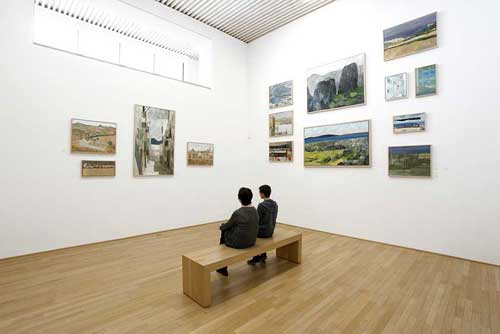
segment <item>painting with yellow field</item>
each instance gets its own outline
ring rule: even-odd
[[[384,41],[384,60],[387,61],[413,54],[438,47],[437,40],[437,12],[430,14],[387,29],[383,31]]]
[[[84,160],[82,163],[81,173],[82,177],[106,177],[104,176],[113,177],[116,175],[116,165],[115,161],[93,161]]]
[[[76,119],[71,119],[71,152],[74,153],[110,154],[116,154],[116,124],[114,123]]]

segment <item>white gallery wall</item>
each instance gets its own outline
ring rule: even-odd
[[[500,22],[497,17],[500,7],[498,1],[484,0],[475,3],[449,0],[400,1],[396,0],[339,0],[250,44],[248,50],[250,146],[255,150],[253,161],[255,183],[269,182],[280,205],[279,220],[286,223],[377,241],[493,263],[500,264],[500,233],[499,177],[500,151],[496,134],[500,123],[499,70],[500,49],[494,41],[500,30]],[[372,168],[303,168],[303,127],[340,123],[371,119]],[[365,52],[367,61],[366,78],[367,105],[363,106],[306,115],[306,69]],[[294,137],[294,163],[269,163],[267,159],[268,149],[268,85],[294,80],[294,106],[283,110],[294,109]],[[439,48],[388,62],[383,61],[383,29],[438,11]],[[432,179],[388,178],[388,146],[432,144]],[[438,96],[415,99],[414,68],[435,63],[438,67]],[[384,77],[402,72],[410,72],[410,99],[384,102]],[[406,114],[427,112],[427,132],[395,135],[392,131],[392,115]],[[289,138],[281,137],[270,141],[283,141]]]
[[[213,89],[202,88],[39,46],[33,45],[33,0],[3,0],[0,15],[0,99],[2,107],[0,113],[1,170],[0,179],[0,258],[83,244],[220,220],[226,218],[237,205],[236,194],[238,187],[246,181],[247,156],[240,151],[247,143],[247,108],[246,45],[226,35],[152,1],[128,0],[133,5],[213,39]],[[132,173],[134,103],[176,110],[175,176],[170,177],[133,178]],[[113,156],[70,154],[70,118],[79,118],[117,123],[117,154]],[[186,167],[186,141],[215,143],[215,166],[211,168]],[[81,159],[117,161],[117,174],[115,178],[81,179],[80,174]]]

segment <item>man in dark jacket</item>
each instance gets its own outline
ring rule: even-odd
[[[260,196],[263,201],[258,206],[257,210],[259,217],[259,225],[258,238],[267,238],[272,237],[275,227],[277,218],[278,210],[278,206],[276,202],[270,198],[271,192],[271,187],[268,185],[262,185],[259,189]],[[259,262],[265,263],[267,256],[266,252],[256,256],[246,262],[252,266]]]
[[[241,249],[251,247],[254,245],[257,237],[259,227],[258,222],[259,217],[256,209],[251,204],[253,195],[251,190],[247,188],[241,188],[238,194],[238,198],[242,206],[234,212],[228,221],[220,226],[221,234],[220,244],[224,244],[229,247]],[[217,272],[225,276],[228,276],[228,272],[227,267],[217,269]]]

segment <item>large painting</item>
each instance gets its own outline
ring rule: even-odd
[[[419,146],[411,146],[389,147],[389,176],[395,176],[420,177],[431,177],[431,145],[421,145]]]
[[[293,162],[293,141],[287,141],[285,142],[274,142],[269,144],[269,160],[272,162]]]
[[[307,167],[346,167],[350,166],[361,167],[370,167],[370,122],[368,120],[356,122],[339,124],[304,128],[304,165]]]
[[[275,113],[269,115],[269,136],[271,137],[286,136],[293,135],[293,111],[284,111],[286,112]]]
[[[170,175],[174,175],[174,154],[175,122],[175,111],[139,105],[135,105],[134,124],[134,176],[147,176]]]
[[[187,162],[189,166],[213,166],[214,162],[214,144],[205,143],[187,142]]]
[[[82,163],[81,173],[82,177],[114,177],[116,174],[116,165],[115,161],[93,161],[84,160]]]
[[[427,50],[432,49],[437,47],[437,13],[430,14],[385,30],[383,31],[384,42],[384,60],[387,61],[413,54]]]
[[[412,132],[421,132],[425,131],[426,119],[425,113],[419,113],[417,114],[399,115],[393,117],[393,130],[395,134],[405,133]]]
[[[116,154],[116,124],[114,123],[103,122],[78,119],[71,119],[71,153],[78,153],[109,154]]]
[[[355,56],[344,59],[322,66],[309,70],[307,74],[307,113],[331,110],[341,108],[365,104],[365,54],[360,54]]]
[[[386,101],[390,101],[400,99],[408,98],[408,73],[402,73],[400,74],[393,75],[385,77],[385,97]]]
[[[416,92],[416,97],[421,97],[426,96],[433,95],[437,94],[437,81],[436,64],[430,65],[418,68],[415,70]]]
[[[269,87],[269,108],[272,109],[284,107],[288,106],[293,105],[293,81],[288,81],[282,83],[276,84]]]

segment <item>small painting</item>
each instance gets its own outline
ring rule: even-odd
[[[414,132],[421,132],[425,131],[426,117],[426,113],[419,113],[417,114],[413,114],[394,116],[393,119],[393,130],[395,134]]]
[[[361,121],[348,123],[304,128],[304,165],[307,167],[370,167],[370,121]]]
[[[116,174],[116,165],[115,161],[94,161],[84,160],[81,164],[81,177],[114,177]]]
[[[205,143],[187,142],[187,162],[188,166],[213,166],[214,162],[214,144]]]
[[[403,73],[385,77],[385,97],[386,101],[389,101],[401,99],[408,98],[408,73]]]
[[[433,95],[437,94],[437,82],[436,65],[430,65],[428,66],[420,67],[415,70],[416,90],[416,97],[421,97],[426,96]]]
[[[431,145],[421,145],[419,146],[411,146],[389,147],[389,175],[392,176],[421,177],[431,177]]]
[[[365,104],[365,53],[354,56],[331,63],[326,65],[310,69],[307,74],[307,112],[310,113],[321,111],[326,111]]]
[[[84,120],[80,119],[71,119],[71,152],[74,153],[110,154],[116,154],[116,124],[114,123]]]
[[[384,30],[383,34],[384,40],[384,60],[387,61],[424,51],[432,49],[437,47],[437,12],[424,16],[388,29]]]
[[[134,116],[134,161],[133,166],[134,176],[151,176],[174,175],[175,121],[175,111],[139,105],[136,105]]]
[[[274,142],[269,144],[269,158],[270,162],[293,162],[293,141],[286,141],[284,142]]]
[[[293,111],[284,111],[286,112],[275,113],[269,115],[269,133],[270,137],[287,136],[293,135]]]
[[[276,84],[269,87],[269,108],[272,109],[284,107],[288,106],[293,105],[293,81],[288,81],[282,83]]]

